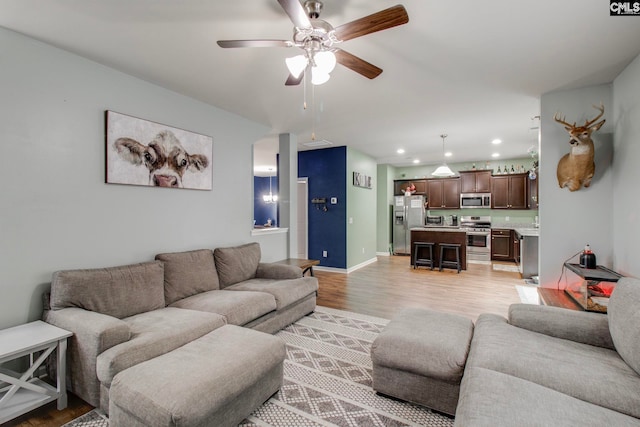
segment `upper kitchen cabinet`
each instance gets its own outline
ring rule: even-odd
[[[489,193],[491,190],[491,182],[492,170],[478,170],[476,171],[460,171],[461,193]]]
[[[427,191],[428,209],[460,209],[460,178],[453,178],[427,179]]]
[[[519,174],[514,174],[498,176],[492,176],[491,181],[492,208],[497,209],[528,209],[527,190],[529,184],[528,173],[521,173]]]
[[[417,179],[415,180],[394,180],[394,195],[403,195],[405,190],[413,184],[415,188],[415,192],[411,193],[414,195],[427,195],[427,186],[426,179]]]

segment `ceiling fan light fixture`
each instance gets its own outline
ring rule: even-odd
[[[328,74],[333,71],[337,63],[335,54],[331,51],[320,51],[315,53],[314,57],[314,61],[317,68],[323,72]]]
[[[321,85],[327,82],[330,78],[330,77],[329,73],[324,72],[317,67],[312,67],[312,78],[311,80],[313,85]]]
[[[287,67],[292,76],[296,78],[299,78],[306,68],[308,64],[308,58],[304,55],[297,55],[297,56],[286,58],[285,61]]]

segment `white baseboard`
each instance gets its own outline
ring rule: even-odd
[[[373,263],[377,262],[377,258],[373,258],[371,259],[366,261],[348,269],[347,268],[347,273],[350,273],[366,266]]]
[[[333,272],[339,273],[348,274],[359,269],[364,267],[370,264],[377,262],[377,258],[373,258],[357,265],[347,269],[321,266],[313,266],[314,270],[320,271]]]
[[[340,273],[348,273],[347,269],[331,267],[319,266],[315,266],[312,268],[316,271],[322,271]]]
[[[379,256],[390,256],[392,255],[388,252],[376,252],[376,255]]]

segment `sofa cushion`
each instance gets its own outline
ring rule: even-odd
[[[261,255],[260,245],[256,242],[234,247],[222,248],[215,248],[214,253],[215,264],[218,272],[221,287],[223,288],[236,283],[255,278]]]
[[[253,291],[269,293],[275,297],[278,311],[298,302],[308,296],[317,292],[318,288],[318,280],[314,277],[304,277],[299,279],[281,280],[257,279],[247,280],[231,286],[225,289],[232,291]]]
[[[53,273],[51,288],[51,310],[57,310],[69,307],[75,307],[112,316],[120,319],[160,308],[165,307],[164,288],[164,268],[162,263],[158,261],[144,263],[106,268],[57,271]]]
[[[609,326],[611,335],[616,349],[625,362],[634,369],[640,376],[640,280],[626,277],[619,280],[610,298],[608,309]]]
[[[270,294],[262,292],[254,292],[219,290],[215,290],[198,294],[175,302],[170,306],[174,307],[215,313],[223,316],[228,324],[242,326],[272,311],[276,310],[276,299]]]
[[[224,318],[218,314],[169,307],[122,319],[129,325],[131,332],[131,340],[110,348],[98,356],[96,369],[98,378],[103,385],[109,387],[114,376],[118,373],[132,366],[171,351],[196,339],[224,325]]]
[[[219,281],[213,257],[213,252],[209,249],[201,249],[192,251],[173,253],[165,253],[156,255],[155,259],[163,262],[165,271],[164,276],[164,289],[166,304],[169,305],[178,300],[203,292],[219,289]]]
[[[640,417],[640,378],[620,357],[614,350],[589,345],[549,336],[513,326],[507,323],[506,319],[496,315],[482,314],[477,320],[467,364],[469,368],[480,367],[500,372],[526,380],[591,403],[636,417]]]
[[[459,403],[455,415],[455,426],[498,427],[527,426],[640,426],[640,420],[578,399],[532,382],[502,373],[477,367],[466,369],[462,381]]]

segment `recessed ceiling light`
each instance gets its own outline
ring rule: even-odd
[[[405,153],[405,150],[401,148],[397,150],[398,155],[399,154],[401,154]]]
[[[451,152],[445,152],[444,155],[446,157],[451,157],[453,153]]]
[[[419,159],[415,159],[414,158],[413,163],[416,164],[420,163],[420,160]]]
[[[492,144],[497,145],[502,143],[502,140],[500,139],[494,139],[493,141],[492,139]]]
[[[500,154],[498,153],[494,153],[491,155],[493,158],[497,158],[500,157]]]

